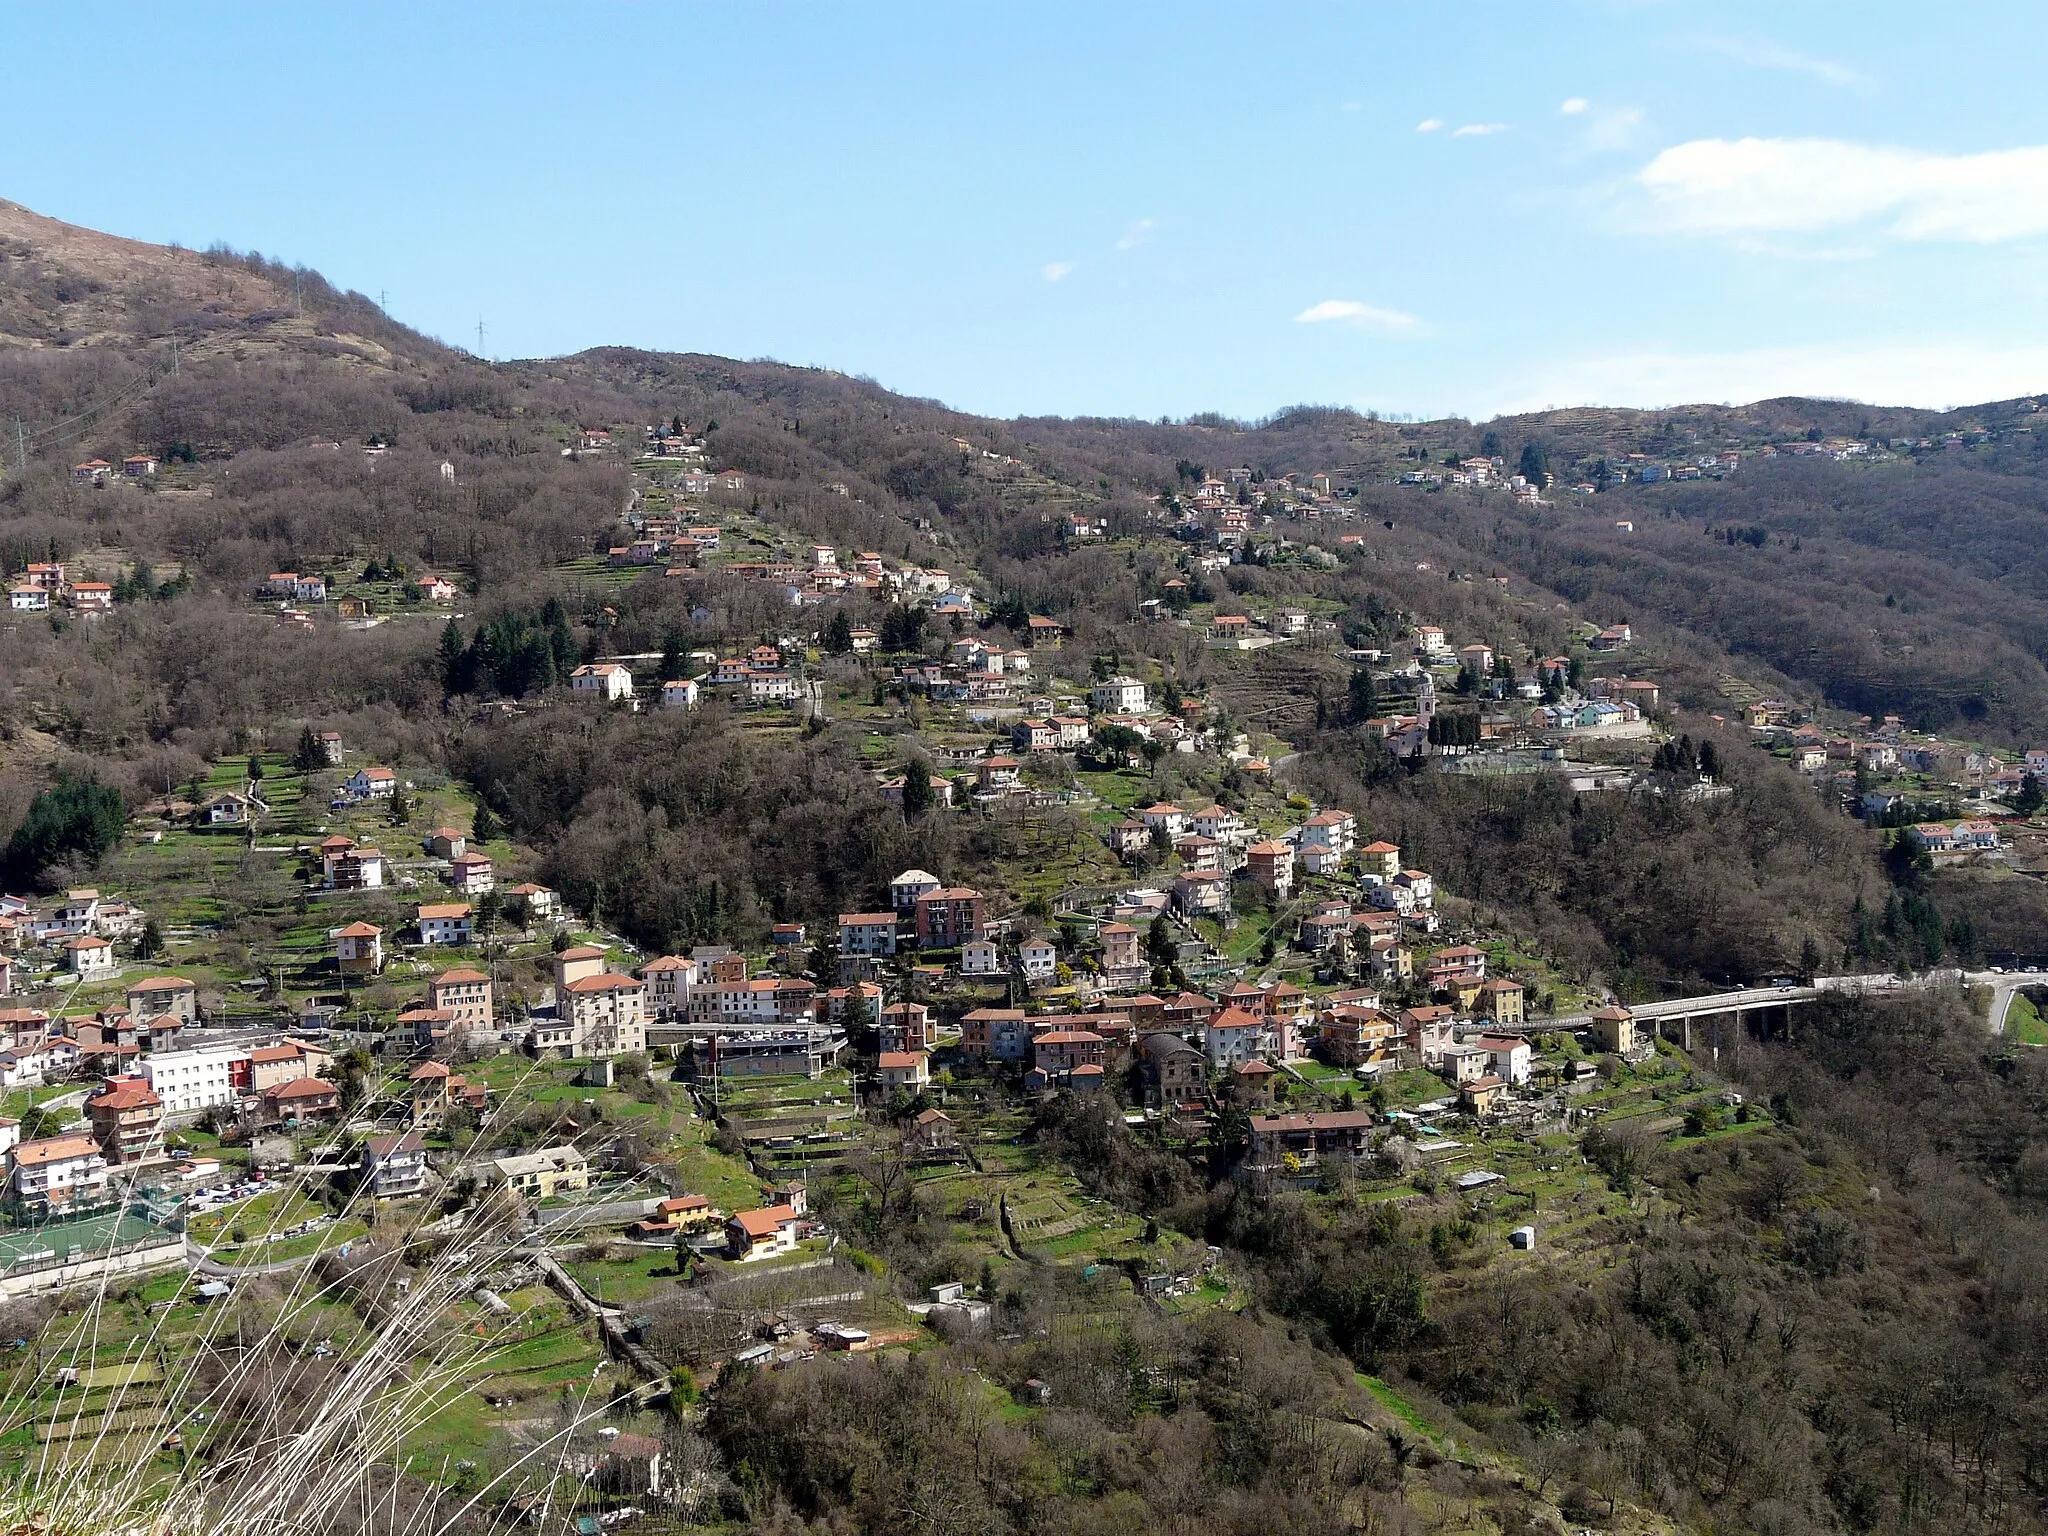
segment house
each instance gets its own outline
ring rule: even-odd
[[[922,1051],[930,1048],[932,1040],[929,1010],[925,1005],[907,1001],[900,1001],[882,1009],[878,1021],[879,1048],[883,1051]]]
[[[568,1023],[571,1033],[572,1055],[604,1059],[645,1050],[645,986],[638,979],[611,972],[577,978],[557,987],[557,1014]]]
[[[110,583],[84,581],[72,583],[69,593],[69,600],[72,607],[83,613],[109,613],[113,607],[113,589]]]
[[[574,692],[609,702],[632,698],[634,694],[634,684],[631,669],[618,664],[600,662],[581,665],[571,673],[571,687]]]
[[[915,904],[921,896],[941,888],[943,882],[935,875],[919,868],[911,868],[896,875],[891,882],[891,899],[898,915],[906,919],[914,918]]]
[[[108,1203],[111,1176],[97,1140],[90,1134],[79,1132],[20,1142],[12,1150],[7,1187],[7,1202],[19,1217],[35,1221],[103,1206]]]
[[[311,1075],[310,1060],[301,1045],[295,1041],[251,1048],[248,1053],[248,1090],[259,1095],[290,1082],[302,1080]]]
[[[459,968],[441,973],[430,982],[427,989],[428,1008],[444,1011],[450,1015],[450,1024],[459,1029],[483,1030],[491,1025],[493,1014],[493,985],[489,977],[478,971]]]
[[[1491,1118],[1502,1111],[1510,1085],[1497,1076],[1485,1075],[1459,1085],[1460,1108],[1481,1119]]]
[[[1151,833],[1143,821],[1123,819],[1114,823],[1107,829],[1106,838],[1113,852],[1122,855],[1143,853],[1149,845]]]
[[[1230,908],[1228,878],[1216,871],[1184,871],[1176,876],[1172,889],[1173,902],[1182,912],[1191,917],[1225,915]]]
[[[968,1056],[999,1060],[1021,1060],[1028,1054],[1030,1034],[1025,1015],[1021,1010],[1004,1008],[978,1008],[963,1015],[961,1049]]]
[[[725,1227],[729,1250],[735,1259],[745,1262],[795,1251],[800,1218],[795,1210],[785,1204],[737,1213],[726,1220]]]
[[[388,867],[384,856],[379,849],[349,846],[329,856],[323,855],[323,884],[330,889],[377,889],[385,886]],[[345,844],[348,839],[338,839]]]
[[[549,888],[534,882],[524,882],[508,889],[505,894],[510,902],[522,904],[527,921],[550,921],[564,915],[564,907],[559,894]]]
[[[994,941],[984,938],[970,940],[961,946],[960,973],[963,977],[980,976],[999,976],[1005,973],[1000,951]]]
[[[1250,622],[1248,616],[1241,614],[1217,614],[1212,617],[1206,632],[1210,638],[1233,643],[1241,642],[1250,632]]]
[[[841,913],[838,918],[840,953],[842,957],[884,957],[896,954],[897,936],[897,918],[894,912],[878,913]]]
[[[674,679],[662,683],[661,704],[662,709],[694,709],[699,701],[699,687],[696,681],[691,679]]]
[[[1215,840],[1197,833],[1188,833],[1174,840],[1173,848],[1184,869],[1214,871],[1221,867],[1221,845]]]
[[[72,473],[75,483],[96,485],[105,481],[112,472],[113,468],[112,464],[102,459],[96,459],[74,466]]]
[[[1291,892],[1293,880],[1294,848],[1289,843],[1267,838],[1252,844],[1246,851],[1246,866],[1251,880],[1283,898]]]
[[[1306,1172],[1312,1171],[1325,1159],[1333,1156],[1357,1156],[1368,1151],[1377,1116],[1369,1110],[1256,1115],[1250,1118],[1250,1163],[1255,1167],[1276,1169],[1289,1164]]]
[[[128,1012],[137,1019],[153,1019],[169,1015],[188,1025],[197,1023],[197,987],[189,980],[173,976],[157,976],[130,983],[125,990]]]
[[[1022,969],[1027,983],[1033,986],[1045,986],[1054,983],[1058,963],[1058,944],[1050,935],[1042,932],[1031,935],[1019,945],[1019,955]]]
[[[434,829],[423,841],[424,850],[434,858],[452,860],[464,854],[467,849],[467,838],[459,829],[445,827]]]
[[[1050,618],[1037,615],[1028,615],[1027,620],[1027,642],[1033,646],[1044,644],[1054,648],[1061,646],[1067,633],[1067,627]]]
[[[162,1101],[145,1078],[124,1076],[111,1078],[85,1102],[85,1111],[94,1137],[105,1160],[112,1165],[126,1165],[145,1160],[153,1152],[163,1113]]]
[[[1207,1060],[1203,1053],[1194,1049],[1178,1034],[1162,1031],[1142,1035],[1137,1050],[1147,1105],[1158,1110],[1200,1102],[1206,1092],[1208,1075]]]
[[[466,895],[479,895],[493,889],[495,885],[494,865],[488,856],[474,852],[466,852],[451,860],[451,884],[456,892]]]
[[[350,795],[359,799],[390,799],[395,793],[398,781],[395,772],[388,767],[369,765],[360,769],[344,783],[343,788]]]
[[[1588,1027],[1599,1049],[1604,1052],[1627,1056],[1635,1050],[1637,1036],[1632,1013],[1623,1006],[1609,1005],[1593,1012]]]
[[[1491,646],[1479,641],[1459,648],[1457,654],[1460,668],[1469,675],[1481,678],[1489,676],[1495,665],[1495,652]]]
[[[424,1193],[429,1185],[429,1173],[423,1140],[418,1130],[409,1130],[403,1133],[370,1136],[364,1144],[359,1173],[360,1186],[378,1200],[407,1198]]]
[[[1140,810],[1139,818],[1149,833],[1162,832],[1168,842],[1182,835],[1186,828],[1187,814],[1182,808],[1167,802],[1160,802]]]
[[[381,928],[359,920],[342,928],[335,933],[336,952],[338,968],[344,977],[376,975],[381,969],[383,961]]]
[[[1014,787],[1018,784],[1022,765],[1017,759],[1001,755],[987,757],[980,763],[978,771],[978,783],[983,790],[1000,790]]]
[[[1525,1021],[1525,989],[1520,982],[1504,978],[1490,978],[1482,984],[1479,996],[1479,1012],[1496,1023],[1504,1025],[1522,1025]]]
[[[97,935],[83,935],[65,941],[62,945],[66,967],[70,973],[84,980],[96,979],[115,974],[119,969],[111,942]]]
[[[470,943],[473,936],[473,911],[469,903],[438,903],[419,905],[416,910],[416,920],[423,944],[431,946],[458,946]]]
[[[125,458],[122,465],[123,472],[127,477],[138,478],[153,476],[157,471],[158,461],[153,455],[137,454]]]
[[[335,1084],[323,1078],[309,1076],[273,1086],[261,1095],[266,1116],[287,1127],[328,1119],[340,1111],[340,1096]]]
[[[1143,933],[1134,926],[1117,922],[1102,924],[1096,934],[1102,946],[1102,962],[1104,971],[1112,979],[1111,986],[1124,984],[1118,979],[1129,975],[1138,983],[1149,970],[1144,954]]]
[[[17,584],[9,588],[9,607],[12,612],[47,612],[50,607],[50,594],[47,590],[27,584]]]
[[[1333,872],[1354,849],[1356,841],[1356,821],[1350,812],[1329,808],[1308,818],[1300,829],[1298,840],[1304,863],[1311,873]]]
[[[238,1078],[246,1084],[249,1058],[241,1045],[215,1044],[166,1051],[161,1049],[141,1059],[138,1070],[161,1099],[166,1118],[194,1116],[210,1108],[232,1104],[237,1096]]]
[[[920,946],[928,948],[955,947],[983,935],[985,897],[976,889],[963,887],[955,888],[942,887],[922,893],[913,904],[915,927]]]
[[[879,1054],[877,1064],[877,1082],[885,1093],[900,1091],[917,1094],[929,1086],[930,1078],[927,1052],[920,1051],[884,1051]]]
[[[1099,1071],[1106,1065],[1107,1043],[1103,1036],[1093,1030],[1070,1028],[1050,1030],[1037,1035],[1031,1042],[1033,1067],[1045,1073],[1050,1082],[1068,1081],[1080,1069],[1091,1067]]]
[[[1393,881],[1401,873],[1400,846],[1384,840],[1378,840],[1359,849],[1361,870],[1367,875],[1382,881]]]
[[[454,582],[441,575],[429,573],[421,576],[417,583],[426,599],[436,604],[451,603],[457,595],[457,588]]]
[[[1490,1073],[1511,1086],[1525,1086],[1530,1082],[1533,1068],[1533,1052],[1529,1042],[1520,1036],[1498,1035],[1484,1035],[1477,1040],[1477,1047],[1489,1053]]]
[[[1097,714],[1143,714],[1148,706],[1146,685],[1142,682],[1127,676],[1118,676],[1092,685],[1090,695],[1091,707]]]
[[[1204,1027],[1203,1048],[1212,1071],[1227,1071],[1258,1056],[1265,1034],[1265,1022],[1240,1008],[1226,1007],[1215,1014]]]
[[[937,1157],[956,1155],[959,1150],[958,1136],[951,1118],[936,1108],[928,1108],[916,1116],[904,1133],[904,1149],[914,1156]]]

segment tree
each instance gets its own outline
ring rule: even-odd
[[[445,693],[451,695],[466,693],[473,689],[475,681],[474,656],[467,648],[459,625],[451,617],[445,625],[439,641],[438,658],[441,682]]]
[[[827,654],[844,655],[853,650],[853,636],[850,621],[844,609],[840,608],[835,610],[825,629],[822,644]]]
[[[292,767],[302,773],[311,773],[325,765],[325,755],[318,739],[310,726],[305,726],[302,731],[294,752]]]
[[[902,796],[902,808],[906,821],[915,820],[929,810],[934,800],[930,771],[923,758],[913,757],[906,766]]]
[[[413,814],[413,806],[411,798],[402,785],[395,789],[390,802],[389,813],[390,825],[401,826],[410,821]]]
[[[1501,440],[1495,431],[1489,430],[1483,436],[1480,448],[1480,455],[1487,458],[1500,457],[1502,450]]]
[[[472,840],[477,843],[485,843],[503,836],[505,831],[487,802],[479,801],[474,814],[472,826]]]
[[[1150,924],[1147,932],[1146,951],[1148,960],[1156,967],[1170,967],[1178,961],[1179,953],[1178,945],[1165,917],[1156,917]]]
[[[1718,751],[1714,743],[1708,740],[1700,743],[1698,749],[1698,770],[1705,778],[1719,780],[1721,767]]]
[[[138,958],[151,959],[163,952],[163,941],[161,931],[154,917],[147,918],[136,946]]]
[[[264,773],[259,753],[252,753],[249,758],[247,766],[247,779],[253,783],[260,783]]]
[[[1522,447],[1517,471],[1531,484],[1540,487],[1547,482],[1549,474],[1548,456],[1536,442],[1528,442]]]
[[[1360,666],[1351,673],[1348,688],[1348,709],[1350,722],[1356,726],[1378,716],[1378,704],[1374,679],[1369,667]]]
[[[2019,815],[2030,818],[2037,814],[2048,801],[2040,776],[2031,772],[2023,775],[2022,782],[2013,802],[2014,808]]]
[[[8,886],[32,884],[50,867],[71,856],[94,864],[112,848],[126,824],[127,813],[119,791],[98,782],[66,775],[36,796],[0,858],[0,875]]]
[[[679,680],[684,676],[685,660],[683,649],[684,641],[679,631],[669,630],[664,636],[661,656],[658,669],[659,679],[664,682]]]

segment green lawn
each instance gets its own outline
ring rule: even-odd
[[[2007,1036],[2019,1043],[2032,1046],[2048,1046],[2048,1022],[2044,1020],[2036,1004],[2024,993],[2015,993],[2007,1013],[2005,1031]]]

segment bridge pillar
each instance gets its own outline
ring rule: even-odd
[[[1689,1054],[1694,1048],[1693,1032],[1693,1020],[1691,1015],[1684,1015],[1682,1019],[1682,1041],[1683,1049]]]

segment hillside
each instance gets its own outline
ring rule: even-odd
[[[8,1115],[39,1141],[179,1042],[146,1004],[169,978],[251,1090],[159,1127],[183,1181],[77,1220],[0,1199],[0,1272],[157,1233],[178,1268],[7,1309],[24,1348],[0,1369],[0,1504],[60,1487],[48,1467],[107,1454],[205,1529],[209,1498],[347,1532],[371,1481],[403,1529],[897,1531],[1982,1532],[2044,1529],[2034,1357],[2044,1236],[2042,1020],[2011,968],[2048,961],[2047,594],[2034,401],[1934,414],[1809,401],[1410,423],[1304,406],[1259,423],[977,418],[834,371],[618,348],[492,365],[412,332],[309,272],[99,236],[0,203],[0,428],[0,574],[0,843]],[[290,1119],[255,1071],[300,1056],[321,1111]],[[1737,986],[1748,1015],[1652,1018]],[[313,1448],[286,1494],[264,1483],[277,1443]],[[106,905],[107,944],[59,915]]]

